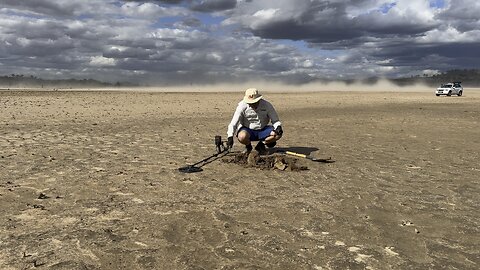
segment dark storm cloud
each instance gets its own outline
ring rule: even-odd
[[[125,2],[154,2],[170,4],[179,4],[185,1],[186,0],[149,0],[151,1],[145,0],[122,0]]]
[[[372,37],[380,37],[398,35],[417,35],[432,29],[437,25],[433,22],[428,22],[417,20],[408,20],[408,17],[400,16],[393,14],[386,14],[379,10],[375,10],[366,12],[353,16],[347,11],[350,7],[358,5],[362,2],[372,2],[367,0],[365,1],[344,1],[340,2],[320,1],[301,1],[300,8],[289,11],[282,11],[281,7],[277,7],[277,9],[273,15],[262,18],[262,12],[267,13],[269,9],[261,10],[253,13],[253,16],[237,14],[239,19],[250,31],[256,35],[264,38],[281,39],[306,40],[312,43],[322,43],[339,42],[361,37],[365,36]]]
[[[340,31],[341,27],[328,27],[327,24],[336,24],[333,22],[326,22],[323,27],[319,27],[314,23],[302,23],[292,19],[286,20],[272,22],[251,30],[254,35],[270,39],[280,39],[303,40],[307,40],[314,43],[332,42],[350,39],[361,36],[361,32],[357,30],[350,28],[346,31]]]
[[[194,0],[191,5],[191,8],[196,11],[206,12],[210,12],[227,10],[232,9],[236,7],[237,1],[235,0]]]
[[[439,20],[448,20],[450,26],[454,27],[461,32],[471,31],[480,29],[480,24],[479,17],[480,11],[480,2],[476,0],[451,0],[451,7],[439,13],[436,17]]]
[[[147,49],[143,48],[129,48],[122,50],[116,49],[112,48],[114,49],[109,49],[102,53],[103,57],[115,59],[133,58],[138,59],[143,59],[148,60],[155,52],[152,50]]]
[[[66,16],[73,15],[74,11],[74,5],[66,5],[58,2],[46,0],[26,0],[22,1],[14,0],[0,0],[0,5],[3,7],[15,8],[21,10],[26,10],[38,13],[50,15],[59,15],[61,14]]]
[[[109,14],[112,9],[112,5],[104,2],[95,0],[93,1],[88,1],[56,0],[25,0],[21,1],[13,0],[0,0],[0,7],[7,8],[23,13],[31,13],[38,16],[47,16],[63,18],[73,17],[82,15],[101,14],[105,15]]]
[[[446,17],[456,19],[465,20],[469,21],[470,20],[477,21],[478,23],[480,8],[480,3],[476,0],[450,0],[450,7],[439,14],[438,18],[444,18]]]
[[[188,17],[190,18],[184,18],[186,19],[182,20],[181,24],[185,26],[192,27],[199,27],[203,25],[202,21],[198,19],[193,17]]]
[[[344,50],[343,55],[336,60],[346,64],[358,64],[366,67],[409,67],[428,69],[468,68],[478,66],[480,59],[474,49],[480,41],[479,24],[480,3],[476,0],[453,0],[444,8],[432,7],[429,1],[379,1],[371,0],[331,1],[317,0],[279,1],[272,4],[265,0],[259,0],[241,4],[229,20],[240,24],[248,31],[261,38],[272,39],[302,40],[308,42],[309,47],[335,51]],[[395,68],[391,70],[401,71],[401,68]]]
[[[191,9],[195,11],[206,12],[212,12],[228,10],[235,8],[238,0],[153,0],[149,1],[143,0],[133,0],[129,1],[127,0],[123,0],[126,2],[147,2],[171,4],[185,4]]]
[[[32,40],[16,39],[14,40],[7,41],[9,44],[4,47],[6,53],[10,55],[31,56],[47,56],[49,55],[54,56],[61,52],[71,49],[75,47],[72,41],[67,39],[59,39],[54,42],[50,40]]]
[[[33,39],[47,39],[56,40],[60,38],[65,35],[65,32],[68,28],[63,25],[54,22],[48,21],[42,21],[38,22],[31,22],[17,23],[12,27],[8,29],[5,29],[4,34],[14,35],[20,33],[25,38],[30,40]]]
[[[441,67],[445,69],[454,68],[478,68],[478,62],[480,59],[480,55],[478,55],[478,48],[480,48],[480,42],[475,43],[456,43],[434,44],[416,44],[408,45],[404,43],[398,44],[395,46],[386,46],[376,52],[371,52],[370,55],[379,59],[391,58],[392,62],[388,65],[401,66],[412,66],[423,67],[426,69],[434,69]]]

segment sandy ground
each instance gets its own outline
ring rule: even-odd
[[[225,139],[226,127],[243,93],[50,92],[0,91],[0,269],[480,269],[480,125],[480,91],[467,90],[463,97],[437,97],[431,92],[362,92],[266,93],[265,97],[276,106],[284,126],[285,134],[278,147],[300,151],[316,157],[332,157],[337,162],[328,164],[300,160],[310,170],[302,171],[261,170],[218,160],[204,166],[202,173],[182,174],[177,169],[215,153],[214,136],[219,134]],[[243,150],[237,143],[234,150]]]

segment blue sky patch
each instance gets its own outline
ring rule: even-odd
[[[446,0],[430,0],[430,7],[435,8],[444,8],[446,4],[445,1]]]
[[[396,2],[392,2],[394,3],[386,3],[384,4],[379,8],[380,12],[384,13],[384,14],[386,13],[395,6],[396,6]]]

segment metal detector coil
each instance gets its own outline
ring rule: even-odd
[[[193,165],[187,165],[189,166],[182,167],[178,169],[180,172],[185,173],[192,173],[204,171],[203,170],[201,167],[197,167]]]

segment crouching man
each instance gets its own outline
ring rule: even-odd
[[[258,141],[258,142],[255,148],[260,154],[266,154],[266,146],[270,148],[274,147],[283,134],[282,126],[276,111],[272,104],[263,98],[256,88],[250,88],[246,90],[243,100],[239,102],[230,124],[228,125],[227,136],[227,147],[232,148],[234,143],[233,137],[236,131],[236,136],[239,142],[246,146],[246,152],[251,152],[253,148],[251,142],[254,141]]]

